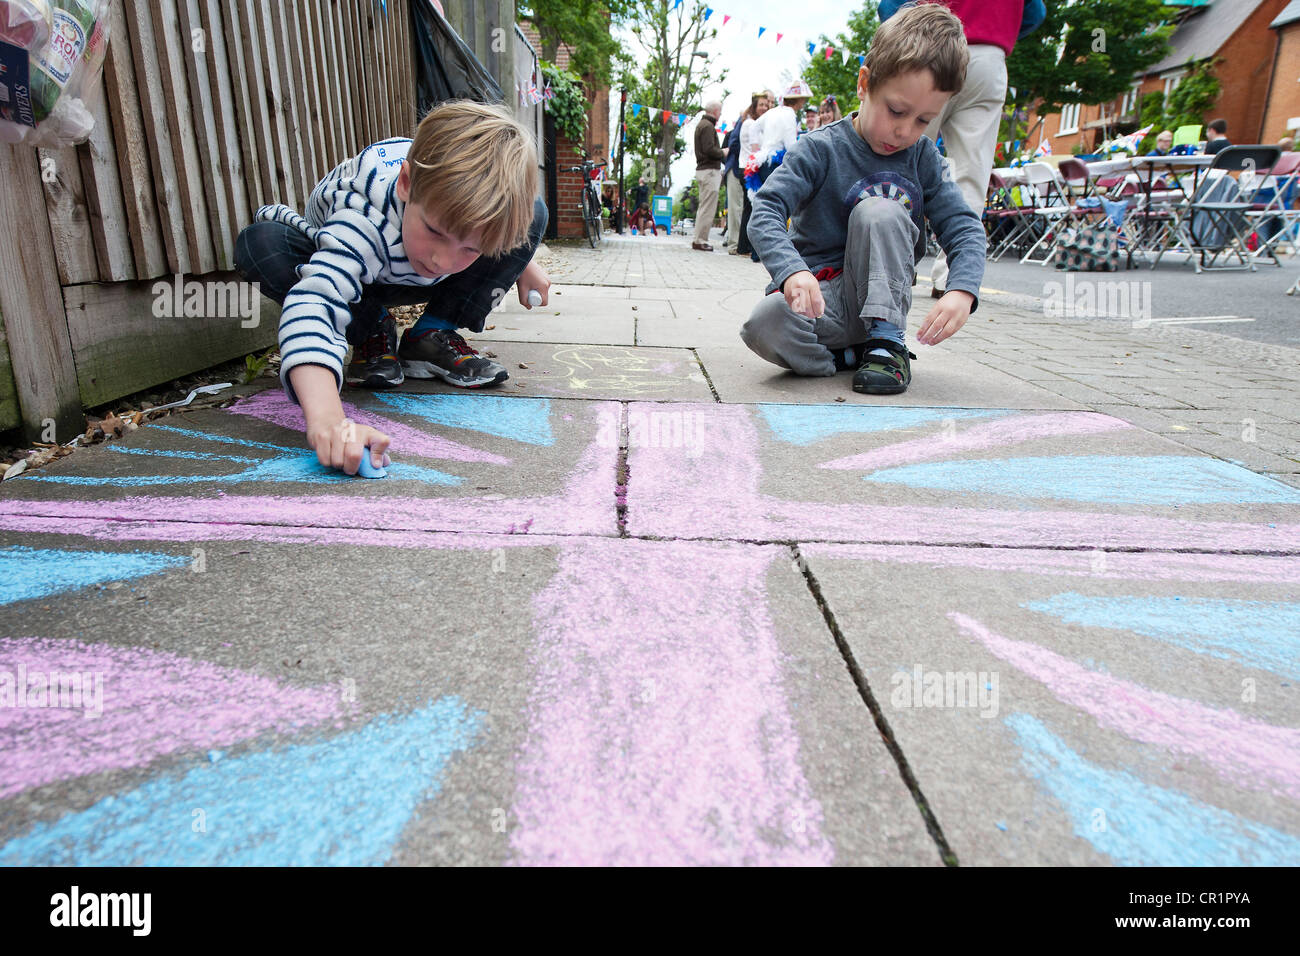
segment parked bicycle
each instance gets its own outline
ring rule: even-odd
[[[584,183],[579,210],[583,218],[584,232],[592,248],[595,248],[601,237],[601,213],[602,207],[594,172],[606,166],[606,163],[592,163],[585,157],[581,166],[568,167],[569,171],[580,173]]]

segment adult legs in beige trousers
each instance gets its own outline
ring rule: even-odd
[[[737,249],[740,236],[740,225],[743,217],[744,199],[744,184],[736,174],[728,174],[726,178],[727,194],[727,237],[730,250],[734,253]]]
[[[716,214],[721,178],[721,168],[717,169],[696,169],[696,176],[699,186],[699,200],[694,238],[695,243],[707,243],[712,222]]]
[[[970,58],[963,89],[948,101],[940,115],[931,123],[925,134],[933,141],[941,133],[956,183],[968,205],[979,215],[984,208],[999,128],[1007,89],[1007,76],[1004,51],[998,46],[981,44],[970,46]],[[941,251],[931,272],[934,290],[945,291],[948,270],[945,256]]]

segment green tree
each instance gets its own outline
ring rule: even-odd
[[[832,39],[823,34],[817,40],[817,52],[806,63],[802,71],[802,77],[809,85],[818,103],[829,95],[834,95],[843,114],[847,116],[858,104],[856,91],[860,65],[857,55],[867,52],[879,24],[877,0],[867,0],[860,9],[849,16],[846,32],[839,33]],[[822,50],[828,44],[835,49],[830,58],[825,57]],[[847,63],[843,61],[841,50],[848,50],[851,54]]]
[[[554,63],[561,43],[573,48],[568,69],[584,77],[590,77],[598,88],[611,82],[622,46],[613,28],[626,21],[633,3],[622,0],[516,0],[516,17],[528,17],[536,27],[542,40],[541,59]]]
[[[1036,105],[1039,116],[1058,111],[1065,103],[1098,104],[1111,102],[1132,87],[1134,76],[1170,53],[1168,38],[1176,25],[1167,21],[1173,11],[1159,0],[1076,0],[1047,3],[1047,17],[1040,29],[1024,41],[1017,44],[1007,63],[1011,102],[1017,107]]]
[[[639,72],[631,68],[624,71],[623,84],[629,95],[629,101],[646,106],[637,117],[627,113],[628,131],[627,152],[646,160],[646,172],[653,163],[655,188],[666,190],[669,184],[669,165],[686,147],[675,116],[685,113],[689,121],[701,111],[700,95],[704,87],[723,82],[727,70],[721,69],[715,74],[709,65],[705,42],[715,37],[717,31],[706,23],[706,8],[702,2],[683,2],[674,9],[668,0],[638,0],[628,4],[633,34],[644,54],[637,60],[645,65]],[[671,112],[668,121],[663,120],[662,110]]]

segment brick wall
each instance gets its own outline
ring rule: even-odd
[[[584,230],[580,209],[582,182],[579,174],[568,171],[568,167],[579,166],[583,158],[581,149],[585,148],[592,162],[609,162],[609,88],[605,87],[591,92],[594,84],[588,76],[583,83],[588,92],[587,129],[584,143],[578,145],[557,131],[555,174],[558,209],[549,210],[559,238],[583,238]],[[540,55],[542,48],[540,36],[534,25],[526,19],[519,19],[519,26]],[[555,62],[562,69],[569,69],[572,49],[562,43],[557,51]],[[606,176],[612,175],[607,167]]]
[[[1281,27],[1281,38],[1272,80],[1272,87],[1266,111],[1261,143],[1274,143],[1283,136],[1288,134],[1287,121],[1294,117],[1300,117],[1300,62],[1300,21]]]

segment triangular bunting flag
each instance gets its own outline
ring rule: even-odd
[[[641,109],[641,104],[633,103],[631,105],[634,118],[638,116]]]
[[[723,26],[725,27],[728,23],[732,16],[724,14],[723,19]]]
[[[676,10],[681,4],[682,0],[675,0],[674,6],[673,9]]]
[[[860,67],[865,65],[865,55],[860,54],[858,57]]]
[[[685,126],[688,120],[687,114],[683,113],[678,115],[678,122],[679,126]]]
[[[662,110],[662,122],[666,123],[669,122],[671,114],[669,110]]]
[[[714,12],[712,8],[706,7],[704,11],[704,17],[705,23],[710,18],[713,12]]]
[[[832,56],[834,52],[833,46],[827,45],[824,52],[825,58],[828,62]]]
[[[814,55],[815,49],[815,44],[812,42],[808,42],[807,45],[809,52],[810,57]]]
[[[842,65],[847,65],[851,54],[846,50],[841,50],[842,61]]]
[[[767,27],[759,26],[758,31],[758,38],[761,38]]]
[[[782,38],[783,38],[784,34],[778,32],[776,35],[776,43],[780,44],[779,43]]]

